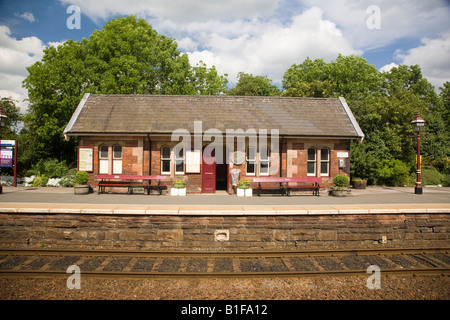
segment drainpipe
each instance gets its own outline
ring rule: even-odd
[[[285,141],[285,137],[283,136],[281,136],[280,148],[279,153],[279,161],[280,173],[280,177],[283,177],[282,172],[282,157],[283,145],[283,141]]]
[[[152,166],[151,168],[152,164],[152,142],[150,138],[150,134],[148,133],[147,132],[147,136],[149,143],[149,175],[153,174],[152,173]]]

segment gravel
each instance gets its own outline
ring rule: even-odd
[[[175,300],[225,300],[229,299],[270,300],[294,300],[298,299],[315,300],[340,299],[361,300],[397,299],[408,300],[416,300],[433,299],[446,300],[450,299],[450,277],[441,275],[426,276],[422,275],[381,275],[381,290],[371,290],[366,287],[366,282],[369,276],[309,277],[282,277],[239,279],[234,278],[216,279],[198,277],[174,279],[117,280],[105,279],[83,278],[81,273],[81,289],[68,290],[65,277],[52,278],[0,278],[0,300],[52,300],[56,299],[83,300]]]

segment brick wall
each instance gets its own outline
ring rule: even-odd
[[[99,153],[98,149],[101,144],[109,147],[110,174],[112,174],[112,146],[117,145],[122,145],[122,173],[128,175],[141,175],[146,174],[161,175],[161,148],[164,144],[172,148],[179,143],[170,141],[170,137],[152,137],[150,141],[146,136],[112,136],[108,137],[92,137],[80,138],[79,147],[93,147],[93,170],[90,174],[90,185],[96,184],[95,175],[99,174]],[[316,174],[320,177],[320,162],[319,151],[324,148],[330,150],[329,163],[329,176],[322,176],[323,182],[322,187],[328,187],[331,183],[334,176],[340,173],[350,175],[350,163],[349,158],[344,158],[345,164],[344,169],[339,169],[337,156],[340,151],[349,153],[350,145],[349,140],[325,139],[305,139],[281,138],[280,142],[281,156],[278,150],[271,150],[270,160],[271,176],[280,176],[280,169],[282,177],[307,177],[307,166],[308,148],[313,148],[317,150]],[[170,188],[174,181],[181,178],[187,182],[188,193],[201,192],[202,183],[201,173],[181,175],[176,175],[172,172],[167,178],[165,184]],[[248,180],[253,184],[253,176],[247,175],[245,162],[241,165],[232,164],[229,169],[235,168],[241,170],[240,177]],[[255,176],[259,176],[257,162]],[[229,190],[231,190],[231,179],[229,179]],[[204,147],[211,142],[203,142]],[[172,160],[172,171],[175,169]],[[237,143],[235,143],[235,150],[237,150]],[[192,147],[195,140],[192,139]]]
[[[417,246],[432,245],[449,246],[450,214],[380,214],[265,216],[183,216],[161,215],[146,216],[140,215],[23,214],[0,214],[0,246],[25,246],[29,238],[30,245],[35,247],[39,245],[73,247],[91,246],[109,248],[141,248],[149,250],[291,250],[320,248],[327,249],[331,248]],[[215,235],[218,229],[229,233],[229,241],[217,241]],[[386,236],[387,244],[380,244],[381,237]]]

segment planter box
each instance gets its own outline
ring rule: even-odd
[[[347,195],[347,190],[331,190],[331,195],[337,197],[346,197]]]
[[[186,196],[186,188],[171,188],[171,196]]]
[[[237,188],[237,196],[242,197],[246,196],[247,197],[251,197],[252,195],[252,189],[248,188],[250,189],[245,189]]]
[[[90,189],[90,186],[88,185],[80,185],[78,186],[74,186],[74,194],[78,195],[83,194],[88,194]]]
[[[366,189],[367,184],[367,180],[360,180],[358,181],[353,181],[353,188],[356,189]]]

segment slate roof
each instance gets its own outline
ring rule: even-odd
[[[228,129],[256,130],[267,129],[269,135],[271,129],[279,129],[279,135],[354,138],[362,140],[364,136],[344,98],[307,98],[240,96],[221,96],[121,95],[85,94],[73,115],[64,132],[65,136],[78,135],[109,134],[170,134],[177,129],[186,129],[190,132],[194,133],[194,121],[202,121],[202,131],[212,128],[219,129],[223,134]]]

